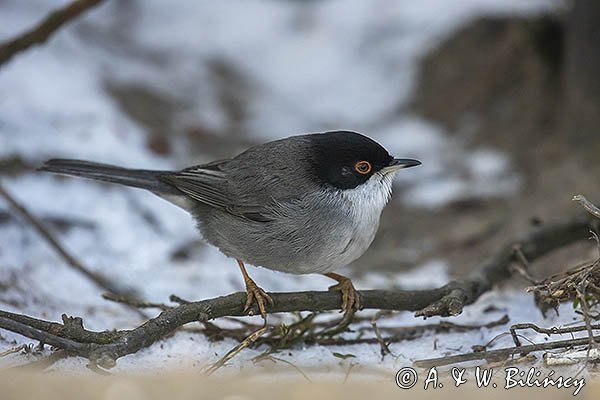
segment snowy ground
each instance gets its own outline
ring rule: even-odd
[[[392,201],[433,208],[464,195],[499,196],[519,189],[519,181],[506,155],[483,148],[468,155],[438,127],[400,111],[415,85],[417,59],[447,33],[479,14],[534,14],[557,7],[552,1],[359,1],[302,2],[249,0],[221,2],[178,1],[176,7],[159,0],[128,2],[110,1],[59,33],[48,44],[21,55],[0,70],[0,158],[17,155],[34,164],[50,157],[74,157],[140,167],[163,168],[184,166],[180,158],[155,156],[145,145],[145,129],[130,119],[103,89],[107,80],[145,85],[187,103],[178,120],[182,124],[192,119],[218,130],[229,123],[203,60],[216,57],[235,66],[250,83],[251,106],[243,127],[245,134],[262,141],[303,132],[345,127],[370,133],[394,154],[422,158],[424,166],[399,177],[406,190]],[[190,260],[176,260],[170,255],[181,245],[197,238],[192,221],[185,213],[146,192],[33,173],[3,180],[7,188],[34,213],[41,217],[62,216],[82,223],[60,233],[61,242],[91,268],[138,290],[145,299],[164,302],[172,292],[184,298],[209,298],[244,289],[236,265],[211,247],[199,247]],[[13,219],[0,226],[0,308],[59,321],[61,313],[83,317],[88,329],[129,328],[139,322],[136,314],[102,300],[97,289],[70,268],[25,224]],[[345,375],[351,363],[358,370],[378,371],[385,376],[417,359],[470,350],[471,344],[482,344],[506,330],[506,326],[463,333],[432,335],[390,346],[393,354],[381,360],[378,346],[319,347],[297,348],[278,356],[304,369],[318,368],[321,373]],[[202,335],[180,332],[171,338],[119,361],[116,370],[154,373],[187,366],[197,369],[218,359],[237,343],[230,340],[211,344]],[[512,323],[535,322],[545,326],[571,324],[575,315],[565,306],[560,316],[542,320],[529,295],[507,290],[488,294],[453,321],[459,323],[485,323],[509,314]],[[359,288],[434,287],[449,280],[444,261],[434,260],[408,275],[384,276],[372,272],[356,283]],[[7,38],[33,24],[41,15],[65,2],[45,0],[28,1],[8,0],[0,3],[0,38]],[[253,268],[251,274],[267,291],[320,290],[331,282],[320,276],[291,276]],[[254,371],[268,366],[248,362],[262,350],[245,350],[222,371]],[[119,38],[119,45],[107,47],[82,34],[91,27],[94,32],[109,32]],[[52,368],[84,372],[85,360],[73,358],[59,362]],[[397,326],[420,324],[410,313],[402,313],[381,323]],[[27,339],[0,331],[0,352]],[[0,366],[23,362],[29,356],[13,355],[0,360]],[[285,364],[278,370],[291,374],[298,373]],[[357,356],[342,361],[333,352]],[[527,333],[532,340],[543,341],[543,336]],[[483,313],[493,303],[499,311]],[[450,173],[450,164],[465,173]],[[8,211],[7,205],[0,202],[0,210]],[[499,342],[510,346],[510,338]]]

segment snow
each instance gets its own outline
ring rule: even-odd
[[[187,104],[177,123],[194,120],[217,130],[227,124],[226,113],[215,94],[218,90],[205,61],[218,59],[232,65],[248,85],[249,107],[242,134],[264,141],[307,131],[345,128],[367,132],[400,157],[419,157],[424,165],[399,176],[397,183],[403,186],[403,195],[393,198],[415,207],[437,207],[468,196],[502,197],[519,189],[519,180],[507,155],[483,147],[470,154],[442,128],[401,110],[415,87],[418,58],[450,32],[477,15],[508,14],[533,15],[560,7],[556,1],[430,0],[423,1],[359,0],[308,2],[243,0],[223,2],[178,1],[175,7],[160,0],[137,2],[108,2],[62,30],[46,44],[19,55],[0,70],[0,157],[18,155],[35,164],[49,157],[75,157],[144,168],[182,167],[180,158],[155,156],[145,145],[145,129],[129,118],[105,91],[106,81],[132,83],[152,88]],[[163,302],[173,293],[187,299],[211,298],[244,289],[236,265],[213,248],[200,246],[189,261],[172,259],[173,249],[198,238],[189,215],[146,192],[74,179],[60,180],[45,174],[28,174],[3,180],[3,184],[37,216],[63,216],[93,225],[73,227],[59,234],[61,242],[90,268],[137,290],[147,300]],[[71,269],[24,223],[13,220],[0,229],[0,283],[10,286],[0,295],[0,308],[60,321],[61,313],[84,317],[86,327],[93,329],[131,328],[141,321],[136,314],[100,298],[98,289]],[[393,355],[381,360],[378,345],[294,348],[277,356],[304,369],[316,369],[315,374],[345,375],[350,364],[357,364],[357,370],[389,373],[420,358],[470,350],[469,344],[484,343],[507,330],[507,326],[458,333],[428,334],[419,339],[390,345]],[[183,331],[117,363],[116,371],[159,373],[184,367],[198,369],[217,360],[237,343],[230,340],[213,343],[201,335]],[[510,309],[511,323],[530,321],[546,326],[568,324],[575,316],[567,306],[558,317],[542,320],[529,294],[501,289],[488,294],[452,322],[479,323],[495,320]],[[449,280],[444,260],[433,260],[405,274],[386,275],[368,274],[356,282],[358,288],[435,287]],[[8,38],[32,25],[40,16],[67,1],[38,0],[25,2],[11,0],[0,2],[0,39]],[[332,282],[320,276],[292,276],[251,267],[250,275],[268,291],[321,290]],[[247,349],[229,363],[220,373],[269,369],[271,361],[254,364],[250,360],[265,349]],[[84,359],[70,358],[56,363],[52,369],[86,373]],[[400,313],[380,325],[399,326],[424,323],[408,313]],[[1,331],[0,352],[28,339]],[[85,35],[86,29],[105,36],[115,34],[120,43],[108,46]],[[20,363],[30,358],[17,354],[0,359],[0,365]],[[331,353],[353,354],[357,357],[341,361]],[[279,373],[296,374],[294,369],[281,363]],[[492,304],[501,310],[485,314],[483,310]],[[528,333],[530,340],[544,340],[543,335]],[[144,214],[150,214],[157,222],[150,224]]]

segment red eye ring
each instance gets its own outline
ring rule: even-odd
[[[371,164],[367,161],[362,160],[356,163],[354,167],[357,173],[365,175],[371,172],[372,168]]]

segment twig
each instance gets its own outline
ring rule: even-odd
[[[587,290],[589,282],[588,279],[590,273],[595,269],[591,268],[586,271],[583,277],[576,289],[577,294],[581,308],[582,314],[585,324],[586,329],[588,333],[589,342],[589,346],[588,350],[595,346],[595,341],[593,335],[593,330],[589,313],[589,309],[587,297]]]
[[[167,305],[162,303],[155,303],[137,299],[133,299],[128,296],[123,296],[112,293],[106,293],[101,296],[106,300],[127,305],[136,308],[156,308],[164,311],[173,307]]]
[[[253,359],[253,362],[259,362],[265,360],[270,360],[275,363],[277,362],[281,362],[291,366],[293,368],[303,376],[308,382],[312,382],[312,381],[308,375],[299,367],[293,363],[287,360],[280,358],[272,356],[271,354],[263,353]]]
[[[560,348],[564,348],[589,344],[589,337],[558,341],[512,347],[486,351],[475,352],[437,358],[418,360],[414,362],[414,365],[421,368],[429,368],[434,366],[438,367],[471,361],[489,359],[495,360],[508,357],[521,353],[527,353]],[[600,335],[594,338],[599,339]]]
[[[37,232],[67,263],[71,267],[76,270],[87,278],[100,288],[104,290],[115,294],[122,297],[134,297],[135,293],[131,288],[127,288],[110,280],[102,275],[91,271],[65,249],[55,236],[32,214],[22,205],[0,184],[0,196],[4,198],[8,204],[22,216]]]
[[[544,360],[547,366],[569,365],[576,364],[582,361],[591,362],[597,363],[600,359],[600,349],[590,349],[589,348],[585,350],[567,350],[560,353],[544,353]]]
[[[516,333],[516,330],[532,329],[536,332],[549,335],[572,333],[584,331],[596,330],[600,329],[600,325],[591,325],[588,327],[587,325],[570,327],[562,328],[555,327],[547,328],[540,327],[532,323],[521,323],[512,325],[509,330],[515,344],[515,346],[521,346],[521,344]]]
[[[541,310],[544,316],[547,309],[552,308],[556,309],[561,302],[570,301],[580,301],[580,285],[585,284],[597,294],[600,293],[600,262],[600,258],[592,262],[586,262],[566,271],[555,274],[544,279],[537,286],[528,287],[526,291],[533,291],[536,303]]]
[[[436,301],[416,313],[416,316],[447,316],[460,314],[464,306],[472,303],[482,294],[491,289],[493,285],[506,279],[510,276],[510,265],[514,258],[514,249],[517,244],[523,256],[531,262],[555,249],[568,245],[578,240],[584,239],[590,224],[590,220],[586,218],[578,218],[560,224],[543,226],[517,240],[505,244],[494,256],[474,270],[472,274],[463,280],[445,285],[446,294]]]
[[[62,8],[54,11],[49,14],[36,26],[28,31],[17,37],[0,44],[0,67],[7,62],[18,53],[23,51],[35,45],[42,44],[56,31],[64,25],[88,10],[101,3],[104,0],[76,0]]]
[[[380,347],[380,351],[382,362],[387,354],[392,354],[387,342],[384,340],[379,329],[377,325],[377,320],[379,316],[379,312],[371,321],[371,325],[372,327],[378,343],[379,343]]]
[[[261,337],[261,336],[270,328],[266,325],[251,334],[244,340],[231,350],[222,358],[212,365],[205,371],[206,375],[210,375],[220,368],[225,365],[226,362],[230,360],[238,354],[244,349],[248,347]]]
[[[579,194],[574,196],[572,200],[580,202],[584,209],[590,213],[598,218],[600,218],[600,209],[597,207],[592,203],[586,199],[583,195]]]
[[[188,304],[192,302],[179,297],[173,294],[169,298],[169,300],[175,303],[177,303],[181,305],[184,304]]]
[[[516,244],[513,249],[515,257],[519,263],[511,265],[512,270],[520,275],[531,284],[536,285],[540,283],[532,277],[529,273],[530,269],[530,265],[528,260],[524,255],[521,249],[521,245]]]
[[[89,230],[94,230],[96,227],[95,223],[82,219],[72,218],[61,216],[45,215],[36,217],[45,225],[51,227],[55,230],[60,231],[67,231],[73,228],[81,228]],[[0,209],[0,224],[12,220],[18,221],[17,217],[6,211]]]
[[[348,380],[352,371],[356,364],[352,363],[351,362],[345,374],[344,378],[342,382],[342,384],[346,384],[346,383]]]
[[[23,344],[9,349],[3,352],[0,352],[0,358],[4,357],[11,354],[17,353],[24,350],[29,350],[29,348],[30,348],[28,344]]]
[[[428,331],[439,332],[464,332],[486,328],[490,328],[507,324],[509,321],[508,315],[504,315],[497,320],[483,324],[459,324],[444,320],[443,320],[438,323],[396,327],[379,327],[378,329],[382,332],[387,333],[400,334],[403,336],[411,337],[416,336],[416,334]],[[362,331],[370,330],[370,327],[362,327],[357,330]]]
[[[447,321],[441,321],[435,324],[417,325],[417,326],[393,328],[384,327],[378,329],[382,332],[395,333],[391,336],[381,338],[387,344],[417,339],[427,332],[464,332],[472,330],[477,330],[485,328],[490,328],[503,325],[509,322],[509,316],[505,315],[498,320],[481,325],[462,325],[451,323]],[[318,338],[313,341],[305,340],[304,344],[315,344],[331,346],[361,344],[380,344],[380,339],[376,337],[374,338],[364,338],[361,337],[353,339],[342,339],[344,338],[326,339]]]

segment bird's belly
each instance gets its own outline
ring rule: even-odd
[[[327,273],[338,269],[356,260],[367,250],[374,238],[379,225],[379,218],[383,207],[365,207],[365,204],[359,204],[358,213],[356,206],[349,207],[348,203],[342,203],[337,207],[327,207],[317,208],[328,212],[324,215],[312,213],[304,219],[298,217],[299,213],[294,213],[293,217],[266,223],[248,222],[241,225],[239,221],[230,221],[232,217],[223,213],[215,213],[203,223],[199,223],[199,227],[207,241],[219,248],[225,255],[238,259],[248,264],[278,271],[295,274]]]
[[[379,224],[379,212],[371,217],[358,220],[351,219],[339,220],[318,234],[312,233],[312,241],[319,245],[313,246],[312,251],[302,252],[302,251],[280,254],[279,258],[282,262],[271,265],[257,264],[267,268],[284,272],[295,274],[327,273],[337,270],[356,260],[368,249],[376,234]],[[305,235],[311,235],[308,231]]]
[[[379,214],[376,218],[365,220],[360,223],[355,222],[351,225],[353,229],[346,231],[350,233],[347,238],[331,246],[331,250],[328,257],[325,257],[319,265],[319,273],[324,273],[334,271],[349,264],[359,258],[370,246],[377,232],[379,224]]]
[[[305,259],[299,260],[297,264],[285,272],[297,274],[325,273],[337,270],[349,264],[359,258],[366,250],[373,239],[362,236],[355,236],[348,240],[347,244],[341,243],[332,244],[328,253],[313,260]]]

